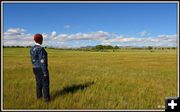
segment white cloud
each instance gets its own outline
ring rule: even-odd
[[[4,31],[4,40],[3,38],[4,45],[11,46],[16,45],[20,45],[24,46],[31,45],[33,43],[32,34],[30,34],[26,33],[24,29],[18,28],[12,28],[8,29],[5,33]]]
[[[143,32],[139,32],[139,35],[143,37],[144,36],[146,36],[150,34],[146,31],[141,31]]]
[[[146,37],[142,38],[138,37],[140,38],[136,37],[122,37],[122,36],[110,39],[103,40],[102,43],[103,44],[110,44],[111,42],[111,45],[116,44],[126,46],[176,46],[177,39],[177,35],[159,35],[155,37]]]
[[[53,31],[51,34],[51,38],[54,39],[56,39],[57,34],[56,31]]]
[[[79,40],[102,40],[107,39],[109,34],[108,33],[108,32],[101,31],[97,31],[97,32],[83,33],[69,34],[71,35],[65,34],[61,34],[56,37],[60,39],[58,40],[64,41]]]
[[[45,37],[45,39],[48,38],[48,34],[44,33],[42,33],[44,39]]]
[[[71,25],[65,25],[64,28],[69,29],[67,28],[71,28]]]
[[[119,35],[110,35],[111,33],[103,31],[99,31],[86,33],[64,34],[59,34],[55,31],[52,31],[51,34],[44,33],[42,34],[44,38],[43,44],[44,46],[61,47],[78,47],[89,45],[103,44],[104,45],[111,45],[130,46],[172,46],[176,46],[177,42],[177,35],[168,35],[164,34],[162,35],[158,35],[154,37],[127,37]],[[4,32],[3,43],[3,45],[8,46],[18,46],[16,45],[23,46],[29,46],[33,45],[34,42],[33,37],[34,34],[27,33],[25,29],[17,28],[11,28]]]
[[[7,30],[4,34],[6,36],[10,37],[10,38],[14,36],[15,34],[15,36],[22,35],[25,33],[25,30],[20,28],[11,28]]]

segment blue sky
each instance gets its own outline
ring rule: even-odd
[[[31,3],[3,3],[3,17],[4,41],[4,45],[32,45],[33,43],[32,37],[36,33],[42,33],[45,39],[43,44],[56,47],[79,47],[83,46],[101,44],[108,45],[131,46],[147,46],[151,45],[156,46],[176,46],[177,34],[177,3],[95,3]]]

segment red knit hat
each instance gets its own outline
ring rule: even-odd
[[[41,44],[43,40],[43,36],[40,34],[38,33],[34,35],[34,41],[37,43]]]

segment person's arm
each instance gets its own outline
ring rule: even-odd
[[[47,61],[48,57],[47,59],[47,53],[44,48],[41,48],[39,54],[39,58],[41,66],[44,76],[49,76],[48,65],[48,59]]]

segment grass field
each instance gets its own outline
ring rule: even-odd
[[[63,50],[47,49],[48,55],[50,78],[50,93],[53,100],[49,103],[45,103],[44,100],[36,100],[35,93],[35,78],[32,70],[32,66],[30,61],[29,48],[4,48],[3,51],[3,108],[6,109],[162,109],[165,104],[165,97],[170,96],[177,96],[177,54],[176,50],[156,50],[155,52],[151,52],[148,50],[124,50],[117,52],[95,52],[79,51]]]

